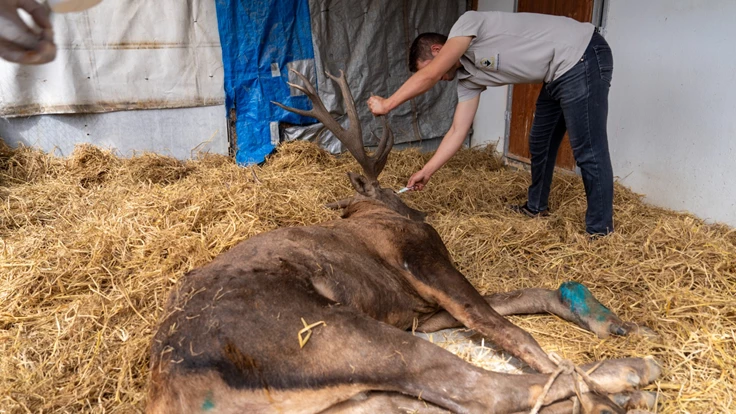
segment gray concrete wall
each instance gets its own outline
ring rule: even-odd
[[[103,148],[115,150],[118,155],[127,157],[140,152],[148,151],[183,159],[188,159],[198,151],[222,154],[228,154],[226,112],[224,106],[211,106],[191,108],[125,111],[96,114],[59,115],[47,115],[19,118],[0,118],[0,136],[11,146],[23,145],[35,147],[60,156],[69,156],[77,143],[89,143]]]

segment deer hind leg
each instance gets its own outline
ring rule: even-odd
[[[605,338],[612,334],[622,336],[634,333],[650,336],[657,335],[652,330],[632,322],[625,322],[597,300],[585,286],[577,282],[565,282],[556,290],[551,290],[534,288],[483,296],[487,303],[499,314],[503,316],[548,313],[558,316],[596,334],[599,338]],[[447,312],[440,312],[418,326],[418,330],[428,332],[464,326]]]
[[[376,391],[366,392],[328,408],[321,414],[344,414],[393,413],[448,414],[448,410],[461,413],[471,412],[498,413],[528,412],[540,396],[543,384],[549,377],[544,374],[528,374],[524,375],[498,374],[481,370],[481,378],[469,374],[462,366],[468,367],[465,363],[456,359],[461,371],[446,365],[442,367],[443,391],[448,391],[455,402],[462,401],[459,405],[442,407],[432,402],[431,393],[403,395],[398,392]],[[604,388],[612,392],[625,390],[641,386],[654,380],[659,374],[659,367],[651,359],[605,360],[592,374],[592,378],[602,384],[606,384]],[[546,405],[541,414],[559,414],[576,412],[572,403],[565,399],[574,395],[574,386],[571,377],[560,375],[544,399]],[[625,412],[626,406],[616,404],[605,398],[587,391],[581,383],[583,390],[581,407],[589,414],[611,414]],[[429,390],[431,382],[437,381],[438,370],[433,370],[429,379],[423,375],[413,375],[403,379],[418,381],[422,389]],[[438,348],[439,354],[425,356],[433,359],[446,352]],[[593,369],[593,364],[582,367],[587,370]]]
[[[303,351],[309,350],[306,359],[319,362],[320,374],[336,377],[346,374],[352,384],[360,384],[361,392],[368,393],[365,400],[355,395],[331,406],[326,412],[331,414],[345,412],[399,412],[403,408],[416,408],[418,399],[429,402],[429,407],[420,401],[419,412],[440,413],[439,408],[459,413],[508,413],[531,408],[539,397],[549,376],[545,374],[516,375],[495,373],[475,367],[443,349],[408,333],[359,314],[347,314],[321,317],[328,323],[314,334]],[[624,392],[648,384],[660,375],[660,367],[650,358],[603,361],[590,375],[608,393]],[[544,401],[549,404],[574,395],[574,379],[568,375],[559,375]],[[403,398],[395,393],[401,393],[411,397]],[[581,384],[582,392],[587,392],[586,386]],[[593,363],[583,368],[591,370]]]
[[[451,414],[450,412],[431,403],[399,393],[378,391],[374,392],[363,393],[321,412],[320,414],[372,414],[376,413],[391,414],[404,414],[408,413],[425,414]],[[656,397],[655,393],[635,391],[636,392],[611,395],[609,401],[593,393],[586,393],[582,395],[582,401],[574,401],[573,398],[554,403],[544,407],[538,412],[542,414],[571,414],[582,411],[589,414],[622,413],[635,409],[650,410],[654,408]],[[525,410],[515,414],[527,414],[530,410]]]

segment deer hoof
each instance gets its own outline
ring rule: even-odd
[[[611,400],[620,406],[627,410],[649,410],[654,409],[657,399],[657,392],[639,391],[634,392],[610,395]]]
[[[609,394],[625,393],[634,391],[638,388],[649,384],[656,380],[661,374],[662,368],[652,356],[642,358],[628,358],[612,360],[606,360],[595,369],[590,375],[600,387],[600,391]],[[590,369],[596,365],[591,364],[584,366],[584,369]]]
[[[624,414],[627,412],[614,402],[603,396],[597,395],[593,393],[586,393],[581,396],[581,400],[580,402],[583,409],[581,412],[593,414]]]
[[[621,323],[611,322],[609,329],[610,333],[615,335],[622,336],[633,334],[637,334],[650,339],[658,338],[659,336],[655,331],[645,326],[641,326],[635,323],[631,322],[625,322]]]

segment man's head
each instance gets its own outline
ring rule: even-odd
[[[439,52],[447,40],[447,36],[437,33],[430,32],[421,34],[415,39],[411,46],[409,56],[409,68],[411,72],[416,72],[429,64]],[[451,68],[441,79],[447,81],[453,80],[460,64],[458,63]]]

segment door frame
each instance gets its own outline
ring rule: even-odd
[[[507,92],[507,103],[504,118],[505,122],[504,141],[503,155],[505,159],[526,164],[530,164],[530,160],[509,153],[513,94],[513,89],[514,85],[508,85]],[[596,25],[596,31],[605,37],[606,33],[608,14],[609,10],[610,0],[593,0],[592,22]],[[514,0],[514,12],[518,12],[518,0]],[[579,168],[576,164],[575,172],[579,173]]]

